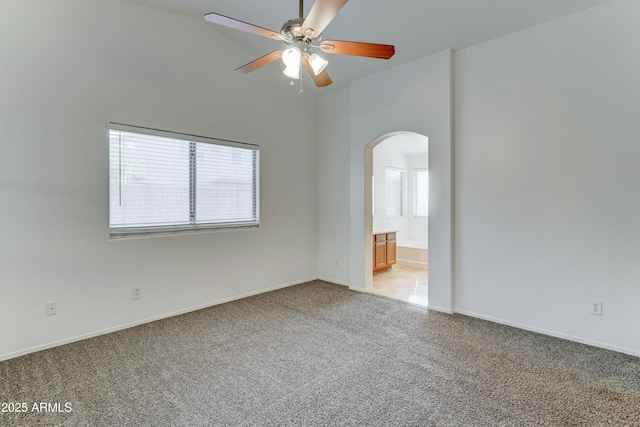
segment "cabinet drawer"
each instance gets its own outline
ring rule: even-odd
[[[374,241],[377,242],[382,242],[386,240],[387,234],[377,234],[375,235],[374,236]]]
[[[389,233],[385,236],[387,236],[387,240],[396,240],[396,234],[395,232],[393,233]]]

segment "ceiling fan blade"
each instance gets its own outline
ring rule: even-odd
[[[317,87],[325,87],[331,85],[332,81],[327,72],[324,70],[316,76],[314,72],[306,57],[302,57],[302,62]]]
[[[328,40],[322,42],[320,46],[323,52],[331,54],[338,54],[359,56],[383,59],[389,59],[394,55],[395,49],[393,45],[367,43],[347,41]]]
[[[316,0],[302,26],[302,34],[306,34],[307,30],[311,30],[312,32],[309,38],[314,38],[319,37],[326,27],[335,17],[348,0]]]
[[[264,37],[279,40],[284,40],[284,38],[281,34],[274,31],[238,20],[222,15],[215,13],[209,13],[204,15],[205,20],[212,23],[247,32],[255,34]]]
[[[275,61],[281,57],[283,50],[276,50],[253,61],[247,64],[234,70],[237,74],[246,74],[270,63]]]

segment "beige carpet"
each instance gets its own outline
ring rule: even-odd
[[[326,426],[497,426],[544,425],[561,426],[640,425],[640,362],[638,358],[457,315],[446,315],[382,297],[352,292],[344,288],[318,281],[257,296],[6,361],[0,363],[0,402],[26,402],[30,409],[25,413],[0,413],[0,426],[68,425],[77,426]],[[31,405],[40,402],[63,409],[71,407],[71,412],[36,412]]]

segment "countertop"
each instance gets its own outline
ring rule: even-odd
[[[395,233],[399,231],[398,229],[393,229],[377,228],[373,228],[373,235],[380,234]]]

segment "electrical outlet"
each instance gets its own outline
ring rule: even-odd
[[[50,316],[58,314],[57,313],[57,302],[48,302],[50,303],[46,303],[46,316]]]
[[[591,301],[590,303],[589,310],[590,314],[595,315],[602,316],[602,302],[600,301]]]
[[[139,299],[142,297],[141,292],[142,292],[142,288],[140,287],[136,287],[132,288],[132,300]]]

